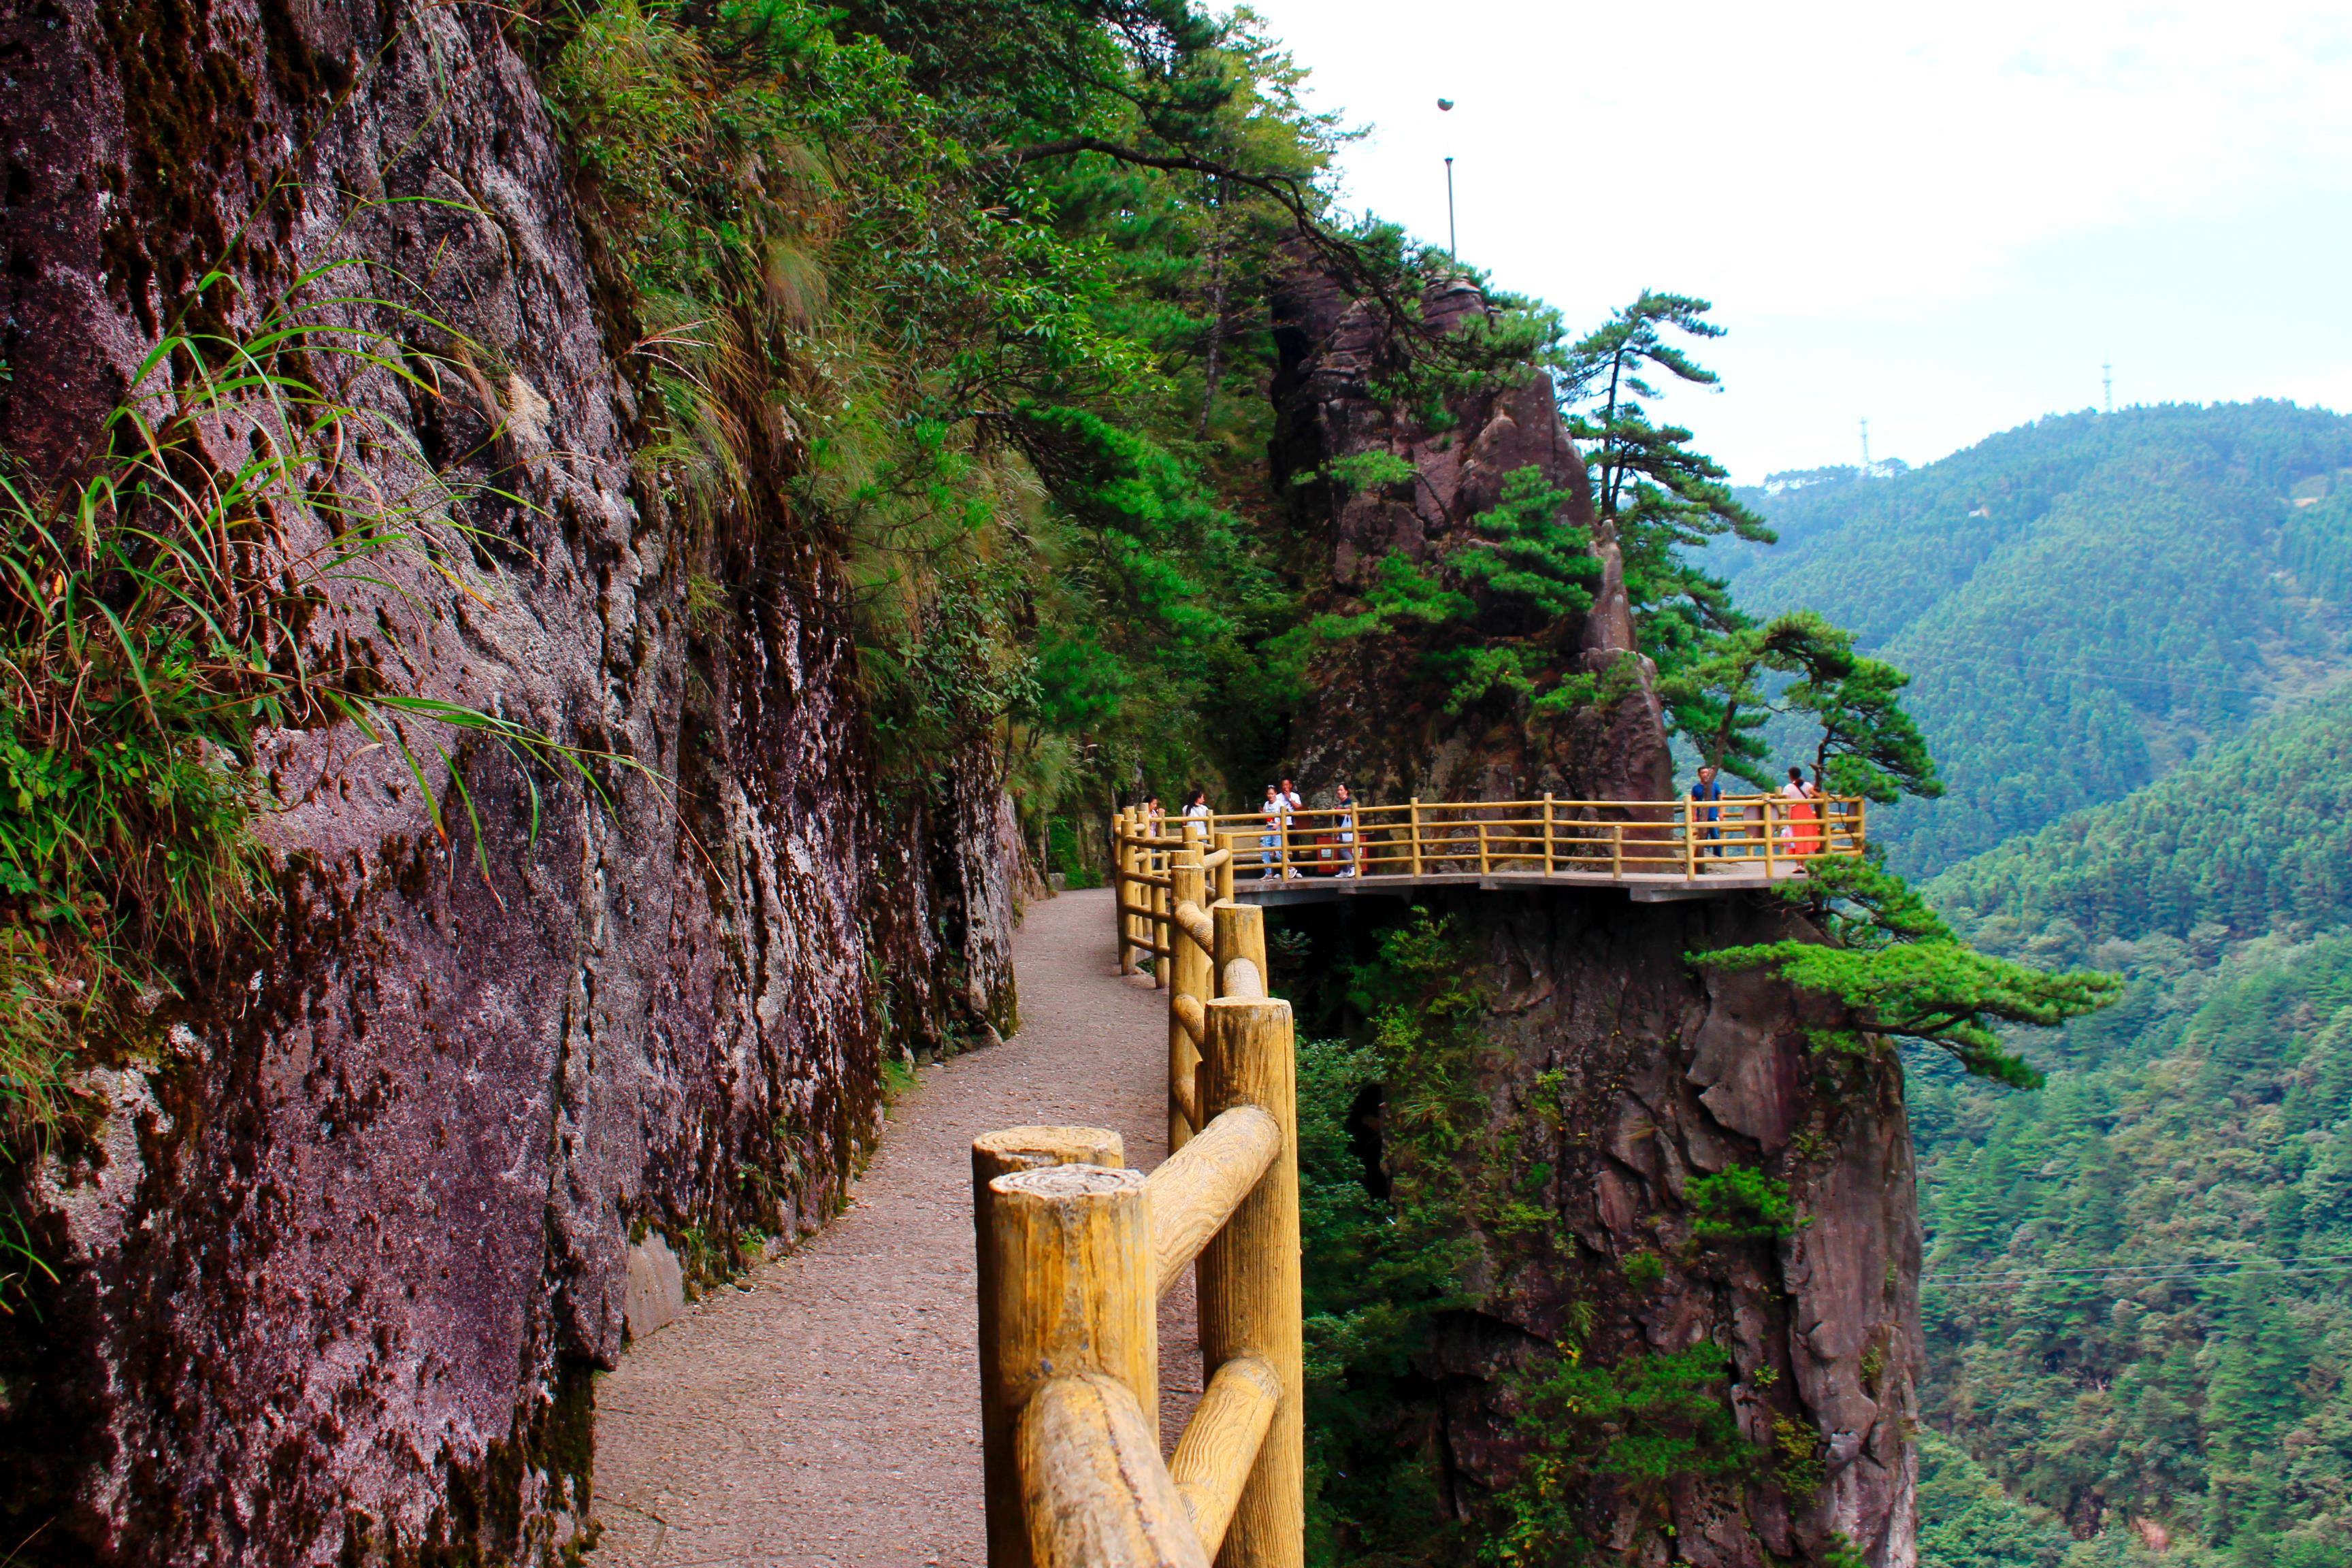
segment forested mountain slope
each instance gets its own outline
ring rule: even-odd
[[[1876,819],[1901,870],[1929,873],[2080,807],[2118,798],[2244,725],[2282,698],[2320,686],[2345,663],[2346,565],[2352,556],[2352,505],[2342,473],[2352,462],[2352,418],[2278,402],[2205,407],[2172,405],[2047,418],[1895,478],[1859,479],[1849,469],[1811,476],[1815,482],[1752,496],[1783,536],[1779,547],[1717,547],[1741,601],[1759,610],[1811,607],[1859,630],[1867,647],[1915,675],[1910,698],[1949,785],[1944,800],[1895,808]]]
[[[1948,871],[1929,890],[1980,943],[2052,963],[2092,963],[2130,977],[2124,1000],[2044,1042],[2052,1080],[2039,1094],[1998,1093],[1916,1060],[1910,1097],[1929,1251],[1922,1312],[1930,1356],[1926,1407],[2001,1484],[1989,1494],[1967,1460],[1930,1452],[1921,1542],[1927,1568],[2085,1568],[2167,1552],[2167,1562],[2320,1568],[2352,1553],[2352,890],[2344,875],[2352,692],[2338,692],[2256,727],[2126,800],[2074,816]],[[2088,1539],[2070,1546],[2059,1521]]]
[[[2328,927],[2352,921],[2352,689],[2338,689],[2208,752],[2160,782],[2109,806],[2076,814],[1955,867],[1934,883],[1939,904],[2001,946],[2029,940],[2052,956],[2080,957],[2100,938],[2163,932],[2184,937],[2201,922],[2216,922],[2238,936],[2259,935],[2279,920]]]

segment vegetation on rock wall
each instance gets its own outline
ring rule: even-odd
[[[1232,500],[1265,438],[1264,283],[1275,243],[1302,221],[1283,194],[1311,194],[1331,132],[1296,103],[1288,62],[1243,24],[1213,26],[1179,5],[1023,3],[970,14],[929,7],[823,8],[791,0],[748,0],[694,14],[625,3],[592,11],[554,57],[551,95],[577,151],[593,219],[619,273],[659,437],[643,460],[698,522],[713,617],[749,612],[722,587],[728,535],[764,510],[831,533],[850,558],[859,653],[887,767],[915,776],[957,744],[993,744],[1034,827],[1147,782],[1167,793],[1231,753],[1231,717],[1255,709],[1253,647],[1285,603],[1263,541]]]
[[[447,366],[378,334],[327,322],[332,299],[335,268],[300,277],[246,335],[175,332],[156,344],[81,462],[47,479],[0,463],[0,1158],[11,1165],[47,1144],[76,1111],[75,1070],[131,1043],[147,1015],[245,919],[271,862],[254,829],[270,803],[264,748],[269,732],[346,722],[401,756],[446,838],[445,812],[472,809],[450,748],[453,732],[489,736],[530,766],[584,773],[583,755],[503,719],[404,689],[352,642],[340,618],[356,591],[385,589],[378,556],[403,550],[461,585],[470,566],[447,483],[390,422],[320,390],[317,367],[384,375],[434,394]],[[0,1311],[40,1260],[13,1209],[0,1222],[0,1247],[22,1261],[0,1275]],[[358,470],[362,457],[402,472],[410,488],[391,494]],[[215,275],[196,293],[226,293],[227,280]]]
[[[1339,995],[1311,995],[1307,1006],[1358,1024],[1347,1037],[1302,1043],[1298,1083],[1309,1407],[1310,1561],[1328,1565],[1412,1563],[1530,1568],[1618,1560],[1604,1538],[1671,1534],[1672,1500],[1695,1485],[1771,1482],[1802,1501],[1822,1480],[1813,1429],[1785,1416],[1765,1439],[1745,1436],[1732,1396],[1732,1355],[1714,1341],[1660,1351],[1622,1331],[1629,1303],[1657,1287],[1664,1260],[1639,1252],[1601,1281],[1573,1285],[1559,1334],[1495,1373],[1507,1408],[1511,1460],[1492,1487],[1462,1474],[1446,1429],[1449,1389],[1438,1345],[1491,1304],[1502,1277],[1529,1262],[1563,1277],[1579,1244],[1564,1231],[1553,1188],[1555,1171],[1514,1118],[1496,1114],[1489,1000],[1451,919],[1419,910],[1370,936],[1371,953],[1349,968]],[[1783,1181],[1737,1163],[1688,1184],[1692,1255],[1745,1256],[1804,1225]]]

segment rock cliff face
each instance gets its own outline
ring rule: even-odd
[[[1323,659],[1296,727],[1295,752],[1303,773],[1320,780],[1348,779],[1364,800],[1530,798],[1549,791],[1568,799],[1662,798],[1671,793],[1672,766],[1651,671],[1638,654],[1616,542],[1598,529],[1583,460],[1565,434],[1546,378],[1532,374],[1510,386],[1449,396],[1445,420],[1433,420],[1378,395],[1377,383],[1398,374],[1400,349],[1382,315],[1367,302],[1350,300],[1326,273],[1301,266],[1276,296],[1277,430],[1272,459],[1276,493],[1290,496],[1307,560],[1300,563],[1317,608],[1352,607],[1391,551],[1424,563],[1469,532],[1472,519],[1497,505],[1508,475],[1530,467],[1569,495],[1570,521],[1591,531],[1602,570],[1590,614],[1565,630],[1585,668],[1597,674],[1629,659],[1637,688],[1627,700],[1578,716],[1540,738],[1516,719],[1479,724],[1424,705],[1398,713],[1392,694],[1417,687],[1399,670],[1394,639],[1356,638]],[[1350,490],[1317,476],[1331,459],[1383,451],[1412,464],[1412,483]],[[1422,300],[1423,320],[1437,331],[1454,331],[1488,309],[1483,294],[1465,281],[1431,287]],[[1354,719],[1381,693],[1383,723],[1367,728]]]
[[[691,1268],[821,1223],[877,1125],[879,1053],[1010,1027],[1011,816],[987,758],[948,759],[931,783],[884,810],[865,742],[837,563],[769,476],[698,545],[635,458],[646,433],[546,110],[502,7],[368,0],[24,0],[0,6],[5,333],[0,440],[45,478],[70,472],[149,346],[175,321],[236,331],[308,268],[351,264],[305,298],[395,299],[447,324],[445,333],[364,303],[320,307],[331,319],[428,341],[454,367],[436,397],[380,374],[322,366],[337,395],[405,431],[459,499],[477,586],[462,593],[411,552],[378,563],[392,584],[319,633],[356,638],[396,681],[644,766],[604,768],[602,794],[520,768],[492,748],[442,733],[473,803],[445,841],[404,765],[341,728],[273,738],[280,901],[242,947],[152,1014],[151,1033],[92,1076],[103,1124],[18,1180],[38,1240],[63,1269],[32,1311],[0,1320],[0,1531],[18,1562],[285,1563],[534,1559],[572,1539],[585,1520],[589,1374],[620,1352],[630,1241],[657,1231]],[[386,490],[413,477],[393,457],[361,456]],[[688,615],[690,574],[730,590]]]
[[[1686,953],[1808,933],[1779,901],[1749,894],[1677,903],[1636,903],[1613,889],[1430,895],[1466,942],[1489,1004],[1479,1085],[1496,1138],[1549,1177],[1536,1194],[1555,1222],[1535,1249],[1474,1221],[1479,1307],[1450,1321],[1431,1369],[1445,1391],[1438,1421],[1452,1506],[1469,1514],[1516,1464],[1514,1372],[1539,1366],[1588,1310],[1587,1352],[1606,1364],[1712,1341],[1732,1355],[1730,1397],[1743,1433],[1773,1459],[1752,1482],[1676,1481],[1661,1521],[1631,1496],[1594,1495],[1589,1525],[1631,1562],[1740,1568],[1827,1561],[1843,1540],[1875,1568],[1914,1565],[1919,1239],[1900,1070],[1890,1051],[1861,1059],[1808,1043],[1845,1021],[1768,977],[1694,971]],[[1379,402],[1369,383],[1390,349],[1378,319],[1311,274],[1299,277],[1282,307],[1284,437],[1276,454],[1277,482],[1356,452],[1389,450],[1414,464],[1411,492],[1343,495],[1322,484],[1294,486],[1303,534],[1323,542],[1308,580],[1324,605],[1350,608],[1390,549],[1423,559],[1498,496],[1504,474],[1533,463],[1591,520],[1583,467],[1540,380],[1453,402],[1451,427],[1435,432]],[[1406,688],[1380,648],[1343,648],[1319,663],[1292,739],[1302,778],[1355,780],[1364,798],[1524,798],[1546,789],[1590,800],[1668,796],[1673,774],[1663,724],[1648,683],[1540,742],[1517,723],[1394,710],[1382,693]],[[1713,1239],[1696,1232],[1691,1183],[1738,1165],[1783,1183],[1801,1221],[1780,1237]],[[1602,587],[1584,626],[1568,628],[1591,667],[1633,650],[1633,630],[1605,539]],[[1485,301],[1460,284],[1424,299],[1430,320],[1460,320]]]

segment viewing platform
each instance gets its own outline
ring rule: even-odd
[[[1197,819],[1194,837],[1214,865],[1222,895],[1250,905],[1277,906],[1365,896],[1406,896],[1422,888],[1466,887],[1493,891],[1561,886],[1622,888],[1633,901],[1651,902],[1724,896],[1801,878],[1813,859],[1860,858],[1866,847],[1866,801],[1855,796],[1790,797],[1761,795],[1696,800],[1431,802],[1215,815]],[[1186,843],[1185,819],[1168,816],[1152,824],[1130,807],[1116,822],[1119,902],[1143,923],[1152,919],[1168,852]]]

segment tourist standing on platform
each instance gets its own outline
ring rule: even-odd
[[[1784,808],[1786,820],[1780,833],[1792,855],[1801,859],[1820,853],[1822,839],[1817,825],[1819,813],[1814,802],[1818,791],[1805,781],[1801,768],[1793,766],[1788,771],[1788,782],[1779,793],[1788,804]]]
[[[1268,784],[1262,808],[1264,817],[1263,829],[1258,840],[1261,850],[1261,880],[1276,879],[1280,874],[1282,837],[1287,813],[1276,785]]]
[[[1281,781],[1278,795],[1281,810],[1280,834],[1282,838],[1286,877],[1296,879],[1303,875],[1296,867],[1296,847],[1292,841],[1294,827],[1292,814],[1304,810],[1304,802],[1292,779],[1286,778]]]
[[[1341,868],[1336,874],[1341,878],[1356,877],[1360,869],[1356,831],[1355,805],[1348,785],[1341,784],[1336,787],[1334,825],[1340,847]]]
[[[1711,764],[1700,766],[1695,782],[1689,791],[1689,797],[1695,803],[1692,813],[1693,821],[1708,825],[1699,830],[1698,836],[1705,846],[1699,852],[1708,857],[1720,857],[1723,852],[1719,842],[1720,831],[1716,825],[1720,821],[1722,791],[1717,768]]]
[[[1208,804],[1205,791],[1196,787],[1189,793],[1182,815],[1186,824],[1186,831],[1190,833],[1190,824],[1195,821],[1202,823],[1202,835],[1204,841],[1213,837],[1213,813]]]

